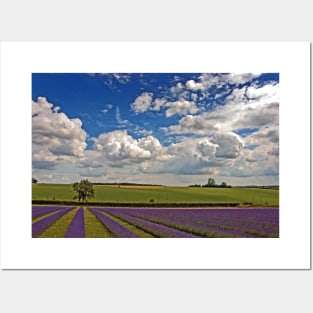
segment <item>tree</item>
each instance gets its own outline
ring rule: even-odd
[[[90,198],[93,198],[95,195],[93,184],[86,179],[87,180],[82,180],[79,182],[75,182],[72,186],[74,190],[77,194],[74,197],[74,199],[78,199],[78,201],[86,201]]]
[[[225,182],[221,182],[223,183],[219,186],[223,188],[227,188],[228,187],[226,183]]]
[[[32,179],[32,183],[37,183],[39,181],[37,179],[33,178]]]
[[[207,186],[210,187],[215,187],[216,185],[215,180],[213,178],[209,178],[208,181]]]

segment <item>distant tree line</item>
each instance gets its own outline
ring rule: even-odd
[[[116,182],[112,183],[100,182],[96,182],[92,184],[95,185],[107,185],[112,186],[110,185],[114,186],[118,185],[125,186],[162,186],[164,185],[154,184],[137,183],[130,183],[124,182],[118,183]]]
[[[207,184],[201,185],[199,184],[189,185],[189,187],[210,188],[229,188],[233,187],[231,185],[227,185],[227,183],[226,182],[222,182],[219,186],[219,184],[216,184],[215,180],[213,178],[209,178]]]

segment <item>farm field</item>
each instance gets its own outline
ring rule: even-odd
[[[200,209],[180,208],[120,208],[49,206],[32,206],[32,238],[39,238],[279,238],[279,208],[204,208]]]
[[[148,186],[122,186],[95,185],[95,198],[90,199],[90,202],[97,202],[128,203],[132,204],[139,203],[159,203],[161,204],[172,203],[230,203],[249,204],[255,206],[279,206],[279,190],[256,188],[241,188],[237,187],[229,188],[207,188],[185,187]],[[32,200],[72,201],[74,196],[74,192],[70,184],[32,184]]]

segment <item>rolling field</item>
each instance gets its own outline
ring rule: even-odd
[[[255,188],[207,188],[185,187],[146,186],[114,186],[95,185],[95,198],[88,200],[91,202],[101,202],[124,203],[136,204],[137,203],[190,203],[229,203],[250,204],[256,206],[279,206],[279,190]],[[72,201],[74,196],[73,190],[70,184],[32,184],[32,200],[47,200]]]
[[[279,238],[279,208],[221,208],[217,209],[159,208],[155,209],[147,208],[107,208],[39,206],[32,206],[32,238],[39,238]]]

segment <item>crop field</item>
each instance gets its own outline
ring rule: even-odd
[[[230,188],[207,188],[185,187],[147,186],[119,186],[95,185],[95,198],[88,200],[91,202],[97,202],[128,203],[132,204],[139,203],[204,203],[230,203],[249,204],[255,206],[279,206],[279,190],[256,188],[240,188],[236,187]],[[32,200],[45,200],[72,201],[75,194],[70,184],[32,184]]]
[[[200,208],[196,209],[184,208],[106,208],[50,206],[32,206],[32,238],[39,238],[279,238],[279,208]]]

